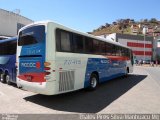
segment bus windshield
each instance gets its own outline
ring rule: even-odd
[[[39,25],[41,26],[34,26],[27,28],[23,30],[19,33],[18,46],[30,45],[38,43],[43,41],[45,36],[45,26],[43,25]]]

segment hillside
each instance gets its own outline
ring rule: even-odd
[[[90,33],[94,35],[98,36],[106,34],[106,35],[109,34],[114,33],[131,34],[142,35],[143,33],[143,29],[145,26],[146,30],[146,35],[151,36],[159,36],[160,34],[160,21],[159,21],[155,18],[153,18],[149,20],[147,19],[143,19],[139,21],[135,21],[134,19],[120,19],[116,21],[111,24],[106,23],[105,25],[101,25],[100,27],[96,29],[91,32]]]

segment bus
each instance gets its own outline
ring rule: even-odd
[[[16,83],[16,67],[15,65],[16,61],[16,57],[17,41],[17,37],[11,37],[13,38],[9,38],[4,40],[0,40],[0,78],[1,82],[5,83],[6,82],[7,84]]]
[[[2,40],[10,38],[11,37],[4,36],[0,36],[0,40]]]
[[[26,26],[20,29],[18,37],[17,56],[18,71],[17,72],[17,86],[22,88],[22,89],[41,94],[48,95],[54,95],[73,91],[84,88],[89,88],[94,90],[98,84],[111,79],[121,76],[126,75],[133,71],[133,66],[132,53],[131,49],[125,46],[113,41],[101,38],[85,33],[77,31],[51,21],[42,21],[40,22],[36,22],[32,24]]]

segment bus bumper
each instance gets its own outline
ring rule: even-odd
[[[57,92],[55,92],[56,88],[55,90],[56,87],[55,84],[56,86],[55,82],[57,81],[40,82],[42,83],[36,82],[30,82],[22,80],[18,78],[17,79],[17,85],[18,87],[23,89],[24,90],[30,91],[36,93],[46,95],[53,95]]]

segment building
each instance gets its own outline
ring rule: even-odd
[[[153,37],[150,37],[134,35],[124,34],[115,33],[108,35],[106,38],[120,43],[121,44],[125,45],[129,47],[133,50],[134,59],[140,60],[141,59],[149,60],[153,59],[153,54],[152,50],[153,46]],[[106,35],[102,36],[101,34],[101,37],[103,37]]]
[[[153,59],[156,60],[160,61],[160,36],[156,37],[155,38],[153,44],[153,51],[154,55],[153,53]]]
[[[6,36],[9,37],[16,36],[18,32],[19,29],[24,26],[33,22],[33,21],[25,17],[13,12],[4,10],[2,9],[0,9],[0,38],[2,38]]]
[[[138,34],[140,28],[139,25],[134,24],[132,25],[131,26],[131,32],[134,34]]]

